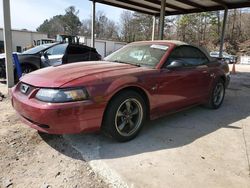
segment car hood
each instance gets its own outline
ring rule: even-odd
[[[28,84],[38,87],[48,87],[53,88],[60,87],[74,80],[89,76],[94,78],[92,79],[101,79],[103,74],[105,73],[105,75],[110,73],[110,77],[112,72],[117,71],[125,71],[125,70],[138,68],[137,66],[126,64],[112,62],[102,61],[92,61],[90,62],[86,62],[72,63],[70,64],[53,67],[44,68],[33,72],[26,75],[21,78],[21,81]]]

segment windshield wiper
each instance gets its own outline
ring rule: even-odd
[[[132,65],[140,67],[142,66],[140,64],[136,64],[122,61],[116,60],[115,60],[111,62],[115,62],[119,63]]]

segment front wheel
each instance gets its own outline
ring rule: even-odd
[[[112,137],[118,141],[123,142],[128,141],[136,137],[142,127],[146,117],[146,106],[144,101],[142,97],[137,93],[133,91],[124,91],[118,95],[113,99],[111,101],[108,106],[106,111],[102,128],[104,132],[108,134]]]
[[[214,87],[209,100],[207,106],[213,109],[218,109],[222,104],[224,99],[225,93],[225,85],[223,80],[221,79],[219,80],[218,80]]]

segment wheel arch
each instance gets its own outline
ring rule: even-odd
[[[128,86],[121,88],[114,93],[109,99],[104,111],[102,119],[102,125],[104,120],[104,119],[106,115],[106,112],[108,107],[111,103],[113,99],[121,93],[125,91],[133,91],[141,95],[145,103],[146,107],[146,118],[149,118],[150,112],[150,104],[149,97],[146,91],[140,87],[139,86],[131,85],[129,86]]]
[[[223,80],[224,84],[226,83],[226,76],[224,75],[222,75],[218,78],[222,80]]]

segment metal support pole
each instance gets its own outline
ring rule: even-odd
[[[3,0],[3,9],[4,27],[4,43],[5,55],[6,73],[7,82],[8,88],[10,88],[14,86],[14,74],[13,70],[12,53],[12,36],[11,27],[10,8],[10,1],[8,0]]]
[[[165,14],[166,0],[161,0],[161,5],[160,16],[159,23],[160,27],[159,32],[159,39],[162,40],[163,40],[164,32],[164,26]]]
[[[155,35],[155,30],[156,20],[156,16],[153,16],[153,20],[152,33],[152,41],[154,41]]]
[[[222,58],[223,56],[223,48],[224,42],[225,32],[227,19],[228,13],[228,9],[226,6],[224,12],[223,24],[221,34],[220,45],[219,58]]]
[[[95,8],[96,3],[95,0],[93,0],[92,3],[92,23],[91,38],[91,47],[93,47],[94,49],[95,45],[95,24],[96,10],[95,12],[96,6]]]

